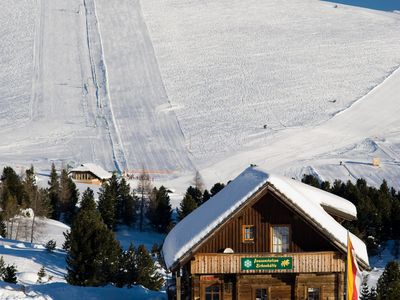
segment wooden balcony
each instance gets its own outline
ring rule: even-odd
[[[341,254],[337,252],[303,252],[301,253],[241,253],[225,254],[221,253],[211,254],[196,254],[191,262],[191,274],[225,274],[240,273],[244,274],[273,273],[320,273],[345,272],[345,257]],[[254,264],[261,268],[246,269],[243,264],[248,257]],[[267,262],[280,261],[284,260],[286,268],[277,267]]]

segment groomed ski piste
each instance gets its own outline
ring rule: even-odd
[[[394,0],[375,1],[341,0],[331,2],[314,0],[250,1],[118,0],[3,0],[0,16],[0,167],[11,165],[19,171],[33,164],[40,173],[45,174],[52,163],[76,166],[88,162],[96,163],[108,170],[135,172],[144,168],[156,176],[156,185],[164,184],[176,192],[173,206],[177,206],[185,189],[191,184],[196,170],[200,172],[207,188],[216,182],[228,182],[253,163],[277,174],[300,179],[304,173],[313,174],[324,180],[355,180],[362,177],[371,185],[379,186],[384,178],[395,189],[400,189],[400,104],[400,4]],[[74,296],[99,298],[116,293],[122,298],[137,296],[141,299],[156,299],[165,295],[143,289],[121,290],[110,287],[89,289],[66,286],[64,281],[65,267],[64,255],[56,252],[51,259],[41,245],[53,236],[53,229],[46,230],[48,236],[36,245],[17,241],[4,241],[0,253],[10,256],[5,261],[19,260],[18,265],[26,265],[19,276],[30,287],[1,285],[0,292],[1,299],[62,299]],[[54,283],[35,286],[37,272],[41,265],[40,257],[54,266]],[[134,241],[144,239],[149,246],[163,237],[135,235]],[[371,259],[371,265],[382,268],[391,257],[386,254],[384,259]],[[118,238],[126,246],[132,237],[125,229]],[[383,269],[377,269],[369,276],[372,286]],[[372,164],[373,158],[379,158],[379,167]]]

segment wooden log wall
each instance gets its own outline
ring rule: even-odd
[[[235,253],[266,252],[271,252],[270,230],[272,225],[280,225],[282,224],[290,226],[290,252],[319,251],[334,251],[335,249],[330,242],[297,215],[280,202],[277,197],[267,190],[257,198],[225,224],[209,237],[195,253],[214,253],[221,252],[227,248],[233,249]],[[243,242],[242,231],[243,225],[254,225],[255,235],[254,241],[250,242]]]
[[[229,254],[197,254],[191,262],[191,274],[235,274],[242,273],[246,274],[269,273],[310,273],[345,272],[345,259],[343,255],[337,252],[329,251],[327,252],[286,253],[251,253]],[[293,270],[241,270],[241,258],[245,257],[293,257]]]

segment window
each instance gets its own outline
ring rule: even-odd
[[[242,228],[242,238],[243,242],[253,242],[254,240],[254,225],[243,225]]]
[[[267,291],[268,292],[266,288],[257,288],[255,291],[255,300],[268,300],[268,295]]]
[[[273,225],[271,228],[271,242],[272,240],[271,250],[273,253],[288,252],[290,251],[290,229],[289,225]]]
[[[317,288],[308,288],[308,299],[311,300],[320,300],[320,290]]]
[[[205,288],[205,299],[208,300],[219,300],[220,298],[220,286],[218,285],[212,285]]]

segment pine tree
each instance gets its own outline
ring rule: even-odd
[[[88,188],[87,188],[82,195],[82,197],[80,205],[80,210],[95,210],[96,208],[96,204],[94,200],[94,194],[92,189]]]
[[[387,264],[383,273],[379,279],[378,278],[377,289],[378,299],[386,299],[391,300],[400,299],[400,269],[399,265],[396,261],[392,261]]]
[[[1,177],[3,194],[4,193],[7,193],[16,199],[17,205],[23,208],[27,207],[26,203],[23,201],[26,199],[24,190],[22,182],[20,178],[16,173],[13,168],[9,167],[4,167],[2,176]],[[4,194],[2,196],[3,200],[4,199],[6,198]]]
[[[318,179],[314,176],[309,174],[303,174],[303,176],[301,180],[302,182],[315,187],[320,188],[320,183]]]
[[[66,222],[71,223],[76,212],[77,208],[76,206],[79,200],[79,191],[74,181],[69,177],[67,182],[68,188],[70,192],[70,200],[68,203],[66,215]]]
[[[200,206],[203,202],[201,189],[200,191],[198,188],[191,186],[189,186],[186,192],[186,194],[189,194],[195,201],[197,205],[198,206]]]
[[[76,207],[79,197],[79,192],[75,184],[72,179],[68,175],[67,169],[62,169],[59,181],[59,189],[60,211],[65,222],[70,224],[75,213]]]
[[[178,218],[179,222],[181,220],[198,207],[197,206],[197,205],[193,198],[187,193],[181,202],[180,205],[179,209],[177,209]]]
[[[144,226],[144,221],[146,202],[149,197],[151,193],[151,183],[149,174],[144,170],[144,167],[138,177],[138,185],[137,189],[139,194],[140,200],[140,209],[139,228],[142,233]]]
[[[113,280],[118,269],[118,260],[120,256],[120,248],[119,244],[116,240],[114,234],[102,221],[101,216],[95,207],[96,207],[93,196],[93,191],[87,188],[82,197],[81,207],[74,218],[69,236],[70,249],[67,255],[67,269],[68,273],[66,277],[68,283],[75,285],[86,286],[97,286],[104,285]]]
[[[118,191],[119,191],[118,195],[117,216],[120,221],[124,224],[130,226],[135,222],[136,218],[136,211],[137,207],[138,199],[134,192],[131,193],[129,183],[128,185],[126,181],[123,177],[120,182]]]
[[[65,240],[62,246],[62,249],[66,250],[64,251],[69,251],[70,249],[70,231],[68,230],[64,232],[63,231],[63,235],[65,239]]]
[[[51,239],[51,240],[48,241],[45,246],[47,251],[52,252],[55,250],[56,246],[56,241]]]
[[[114,281],[117,287],[122,287],[126,285],[130,287],[135,284],[137,284],[138,272],[137,267],[136,250],[132,243],[131,243],[127,250],[122,252],[119,262],[119,269],[117,273],[116,277]]]
[[[101,188],[100,188],[98,205],[98,209],[100,213],[104,223],[106,224],[109,229],[114,229],[116,224],[116,218],[115,220],[116,212],[116,202],[117,198],[116,194],[114,194],[110,185],[109,182],[104,182]]]
[[[137,248],[136,255],[137,283],[142,285],[147,288],[153,290],[160,290],[164,282],[162,277],[157,270],[157,268],[154,263],[150,255],[144,246],[145,245],[141,245]]]
[[[377,292],[375,287],[372,287],[370,293],[369,300],[377,300],[378,298]]]
[[[211,196],[210,192],[206,189],[205,189],[202,196],[202,201],[203,203],[207,201],[211,198]]]
[[[160,232],[165,232],[169,231],[167,229],[171,227],[172,223],[172,210],[168,193],[168,191],[163,185],[158,189],[154,188],[150,202],[148,213],[148,217],[152,225],[156,230]]]
[[[367,284],[367,278],[365,277],[364,276],[361,288],[360,297],[359,299],[362,300],[369,300],[370,298],[370,291]]]
[[[57,172],[54,163],[52,163],[51,168],[50,179],[48,182],[49,187],[48,189],[49,193],[49,197],[52,210],[52,218],[56,220],[59,220],[60,214],[60,209],[59,188],[59,184]]]
[[[392,231],[393,233],[392,238],[396,240],[400,240],[400,200],[395,197],[394,196],[392,202],[391,215],[392,227]]]
[[[3,256],[1,256],[0,259],[0,278],[2,278],[5,272],[6,266],[5,267],[5,262]]]
[[[45,268],[43,265],[38,272],[37,275],[38,276],[37,283],[43,283],[43,279],[47,274],[45,270]]]
[[[0,236],[4,238],[8,237],[7,236],[7,232],[6,225],[3,218],[3,214],[1,212],[0,214]]]
[[[17,283],[17,275],[16,277],[17,270],[15,266],[13,265],[8,265],[5,269],[2,279],[3,279],[3,281],[10,283]]]
[[[210,190],[212,198],[214,196],[226,186],[222,183],[215,183],[211,189],[212,190]]]

